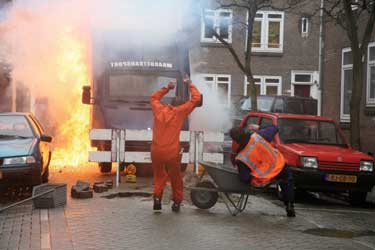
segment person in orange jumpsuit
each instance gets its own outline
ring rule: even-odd
[[[201,101],[201,95],[197,88],[192,83],[190,80],[184,80],[184,83],[188,85],[191,93],[191,99],[183,104],[176,106],[161,103],[162,97],[175,88],[175,82],[170,82],[167,87],[162,88],[151,95],[150,101],[154,117],[153,124],[153,136],[151,148],[151,156],[153,172],[154,192],[154,210],[161,210],[161,200],[164,188],[166,184],[168,177],[170,178],[173,192],[173,198],[172,211],[179,212],[181,203],[183,199],[183,183],[181,173],[181,157],[180,152],[181,148],[179,139],[182,126],[187,117]]]

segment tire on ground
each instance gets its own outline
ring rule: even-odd
[[[196,190],[192,190],[190,194],[192,202],[195,206],[201,209],[208,209],[214,206],[216,203],[218,199],[218,194],[216,191]],[[213,183],[209,181],[204,181],[199,183],[198,183],[196,187],[202,188],[206,188],[215,189],[215,187]]]

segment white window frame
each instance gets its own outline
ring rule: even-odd
[[[352,70],[353,72],[353,64],[348,64],[344,65],[344,53],[351,52],[351,48],[346,48],[342,49],[342,53],[341,73],[341,85],[340,104],[340,121],[345,122],[350,122],[350,113],[348,114],[344,114],[344,74],[345,70]]]
[[[227,43],[232,43],[232,31],[233,11],[230,9],[219,9],[215,10],[211,9],[204,9],[202,10],[201,29],[201,42],[217,43],[221,43],[220,42],[216,37],[210,38],[205,37],[205,18],[206,20],[205,12],[208,11],[212,11],[214,14],[212,18],[213,20],[213,24],[214,28],[219,35],[220,35],[220,19],[224,17],[220,17],[220,12],[225,12],[230,13],[230,17],[226,17],[230,20],[228,28],[228,39],[224,39]]]
[[[292,70],[291,73],[291,96],[294,96],[294,86],[297,85],[308,85],[312,86],[314,83],[314,71],[308,71],[296,70]],[[309,82],[301,82],[295,81],[295,76],[297,75],[310,75],[311,79],[311,81]],[[311,88],[310,90],[310,96],[311,94]]]
[[[266,95],[267,86],[276,86],[277,88],[277,95],[281,95],[282,93],[282,77],[280,76],[261,75],[260,75],[254,75],[253,77],[254,79],[259,78],[260,80],[260,84],[259,82],[255,82],[255,84],[260,85],[260,95]],[[246,96],[248,95],[247,90],[247,85],[250,83],[247,81],[247,77],[245,75],[244,88],[244,96]],[[266,83],[266,79],[276,79],[280,82],[276,83]]]
[[[231,75],[227,74],[201,74],[201,78],[205,84],[213,84],[213,90],[216,91],[218,90],[218,83],[222,84],[224,83],[228,84],[227,102],[226,103],[227,106],[230,106],[231,100]],[[228,82],[219,81],[218,79],[221,77],[226,77],[228,78]],[[211,81],[206,81],[205,78],[207,77],[211,77],[214,79]]]
[[[262,14],[262,17],[256,17],[254,18],[254,22],[259,21],[261,22],[261,37],[260,41],[261,45],[260,47],[253,47],[251,48],[252,52],[266,52],[281,53],[283,52],[284,38],[284,20],[285,16],[284,12],[278,11],[257,11],[257,14]],[[280,44],[279,48],[269,48],[268,46],[268,42],[269,22],[272,21],[279,21],[280,23]],[[271,14],[281,15],[281,18],[269,18],[268,15],[273,15]],[[246,46],[247,40],[247,39],[246,39],[245,44]]]
[[[375,42],[371,42],[368,46],[367,64],[367,79],[366,98],[366,106],[375,107],[375,98],[370,98],[370,86],[371,74],[370,69],[371,67],[375,67],[375,57],[371,62],[370,59],[370,48],[375,48]]]
[[[301,20],[301,33],[302,37],[307,37],[309,32],[309,19],[306,17],[302,17]],[[304,21],[306,21],[306,30],[304,30]]]

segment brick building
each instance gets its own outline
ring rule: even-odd
[[[254,77],[256,81],[258,94],[279,95],[283,94],[290,95],[310,96],[320,100],[319,87],[319,17],[312,17],[294,12],[280,11],[269,9],[261,9],[257,14],[254,25],[252,52],[252,66]],[[193,27],[200,27],[193,30],[191,41],[190,56],[190,65],[192,78],[213,85],[214,89],[222,89],[226,94],[228,103],[234,103],[241,97],[249,94],[245,77],[238,67],[228,49],[215,39],[209,27],[212,27],[230,43],[240,56],[244,56],[246,41],[246,27],[242,23],[246,22],[246,11],[237,8],[227,9],[218,8],[215,1],[202,1],[200,7],[201,14],[195,14]]]
[[[331,117],[339,122],[345,133],[349,136],[350,118],[350,113],[349,103],[351,90],[353,65],[352,65],[350,44],[347,38],[345,31],[339,26],[332,23],[327,23],[325,27],[327,35],[325,41],[324,80],[322,110],[322,115]],[[360,112],[361,136],[361,150],[364,152],[371,152],[375,153],[375,66],[375,32],[373,32],[372,37],[366,52],[364,71],[364,86],[362,94],[362,99]],[[363,29],[365,24],[359,26]]]
[[[324,32],[320,32],[321,23],[319,15],[312,16],[307,13],[319,8],[320,1],[313,1],[309,6],[305,5],[304,9],[279,11],[270,9],[263,9],[257,12],[254,27],[252,49],[252,68],[257,87],[258,94],[277,95],[289,95],[310,96],[318,100],[319,106],[322,105],[318,112],[325,116],[331,117],[337,121],[348,135],[349,129],[349,109],[350,83],[347,79],[351,76],[352,65],[345,59],[350,57],[350,45],[343,30],[332,22],[322,25]],[[246,22],[246,12],[242,9],[223,9],[216,5],[217,1],[213,0],[200,1],[199,9],[195,10],[192,27],[190,54],[190,70],[193,79],[203,81],[217,89],[221,89],[226,93],[227,103],[235,103],[240,97],[248,95],[248,91],[245,77],[238,67],[228,49],[215,39],[209,28],[212,27],[230,43],[237,52],[245,51],[246,39],[246,31],[244,25],[239,24]],[[367,52],[365,71],[366,76],[361,109],[361,130],[362,152],[375,152],[375,87],[375,35],[374,33]],[[319,74],[320,34],[326,34],[324,38],[325,48],[323,52],[322,75]]]

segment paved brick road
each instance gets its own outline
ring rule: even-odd
[[[66,250],[75,249],[164,249],[213,249],[217,250],[240,249],[299,249],[303,250],[316,249],[322,250],[327,249],[375,249],[375,236],[364,236],[352,238],[323,237],[304,233],[305,230],[320,227],[354,231],[375,230],[375,211],[370,209],[360,209],[354,210],[344,206],[333,207],[328,208],[297,204],[297,218],[292,219],[285,217],[284,209],[278,205],[279,203],[259,195],[251,196],[248,207],[245,212],[235,217],[230,216],[223,204],[219,203],[212,209],[208,211],[198,210],[186,201],[180,214],[175,214],[170,211],[170,204],[165,200],[163,206],[163,212],[156,214],[151,210],[152,204],[151,198],[115,198],[111,199],[103,198],[103,194],[95,194],[94,199],[84,200],[68,199],[67,207],[63,208],[44,210],[32,209],[31,203],[10,210],[0,215],[0,249],[62,249]],[[113,178],[113,176],[102,176],[95,172],[83,173],[75,172],[52,173],[51,181],[56,182],[68,181],[69,186],[78,179],[93,181],[99,179]],[[140,181],[135,189],[150,192],[152,186],[144,184]],[[129,191],[130,187],[121,187],[120,191]]]

